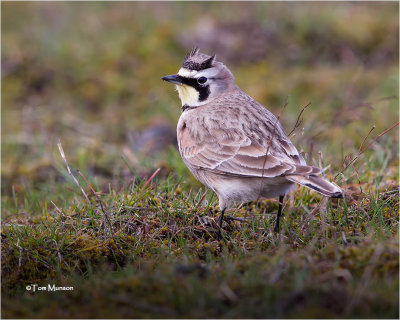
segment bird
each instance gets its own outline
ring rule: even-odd
[[[340,187],[321,176],[324,172],[319,168],[308,165],[286,134],[277,117],[263,106],[240,89],[235,83],[233,74],[225,64],[217,60],[215,54],[211,56],[200,52],[199,48],[195,47],[186,56],[177,74],[164,76],[160,79],[174,84],[180,98],[182,112],[177,125],[177,136],[179,151],[182,159],[194,177],[218,195],[220,214],[218,220],[218,228],[217,240],[221,239],[221,230],[225,211],[238,203],[245,203],[260,199],[278,198],[279,202],[277,216],[274,227],[274,232],[279,232],[284,196],[298,184],[309,188],[327,197],[336,198],[344,198],[344,193]]]

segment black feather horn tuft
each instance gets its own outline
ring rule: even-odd
[[[211,68],[215,59],[215,54],[213,55],[209,58],[206,60],[201,64],[203,70],[204,69]]]
[[[197,47],[195,47],[186,55],[185,60],[186,60],[192,57],[198,53],[199,51],[199,47],[195,46]]]
[[[213,67],[213,64],[215,60],[215,55],[210,56],[212,57],[206,58],[203,62],[195,61],[199,58],[193,59],[192,58],[199,53],[199,49],[200,48],[196,47],[189,53],[188,53],[183,62],[182,67],[190,70],[194,70],[198,71],[206,69]]]

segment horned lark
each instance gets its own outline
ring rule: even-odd
[[[225,65],[215,59],[215,55],[211,56],[200,53],[198,48],[194,48],[185,58],[178,74],[165,76],[161,79],[175,84],[182,104],[182,113],[177,126],[177,136],[179,149],[182,159],[194,176],[218,195],[221,214],[219,220],[219,239],[224,212],[235,203],[252,201],[261,198],[279,197],[279,207],[274,231],[279,231],[279,224],[284,196],[298,184],[308,187],[328,197],[343,198],[343,192],[337,185],[319,176],[322,169],[308,165],[287,136],[277,118],[269,111],[245,93],[235,84],[233,74]]]

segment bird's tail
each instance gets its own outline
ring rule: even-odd
[[[325,196],[333,198],[343,198],[343,192],[341,188],[334,183],[327,180],[321,177],[314,175],[304,175],[295,174],[291,175],[284,176],[289,180],[304,186],[312,189],[320,193]]]

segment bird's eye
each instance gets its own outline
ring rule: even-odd
[[[207,78],[205,77],[201,77],[197,79],[197,81],[199,84],[203,84],[207,82]]]

